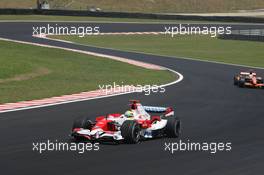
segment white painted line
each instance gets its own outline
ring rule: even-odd
[[[218,64],[226,65],[239,67],[250,68],[263,70],[264,68],[264,67],[259,67],[246,65],[230,63],[220,62],[219,61],[205,60],[193,58],[187,57],[169,56],[170,55],[154,54],[150,53],[141,51],[134,51],[124,50],[113,48],[104,47],[91,45],[87,44],[82,44],[74,42],[71,43],[74,44],[84,46],[100,48],[105,49],[109,49],[119,51],[135,53],[139,54],[143,54],[153,56],[159,56],[168,58],[179,59],[195,61],[200,62],[205,62],[209,63]],[[46,37],[45,39],[53,40],[54,39],[50,38]],[[61,40],[61,42],[65,42],[65,40]],[[67,40],[66,42],[68,42]]]
[[[239,67],[250,68],[263,70],[264,68],[264,67],[260,67],[245,65],[231,63],[219,62],[220,61],[205,60],[193,58],[187,57],[177,57],[165,55],[158,54],[154,54],[145,52],[127,51],[129,52],[143,54],[155,56],[159,56],[164,57],[176,59],[190,60],[192,61],[203,62],[217,64],[227,65],[232,66]],[[121,50],[119,51],[123,51],[125,50]],[[112,48],[107,48],[110,49]],[[106,47],[105,49],[107,49]]]
[[[160,34],[164,35],[167,33],[165,32],[109,32],[107,33],[95,33],[87,35],[85,36],[93,36],[110,35],[160,35]],[[47,39],[57,41],[68,43],[74,44],[73,43],[75,42],[59,39],[55,38],[51,38],[48,36],[80,36],[77,34],[70,34],[72,35],[66,34],[41,34],[37,35],[31,35],[34,37]]]
[[[73,44],[75,43],[73,42],[64,40],[58,39],[53,38],[52,40],[62,42]],[[34,36],[33,34],[33,37],[46,38],[46,35],[45,37],[43,36]]]
[[[114,94],[103,96],[87,98],[82,99],[72,100],[61,102],[50,104],[48,104],[36,106],[27,107],[14,109],[4,111],[0,111],[0,113],[6,113],[10,112],[26,110],[31,109],[41,108],[46,107],[59,105],[72,103],[86,101],[98,99],[117,96],[128,94],[135,93],[137,92],[124,92],[126,93]],[[176,84],[180,82],[184,79],[183,75],[178,72],[175,71],[171,69],[167,69],[170,71],[178,75],[179,77],[178,79],[170,83],[165,84],[158,87],[165,87],[170,86]]]
[[[133,93],[136,93],[133,91],[131,92],[127,92],[116,94],[107,95],[103,96],[93,97],[84,98],[73,100],[67,100],[65,101],[48,104],[46,104],[35,106],[24,107],[13,109],[8,110],[0,111],[0,113],[4,113],[18,111],[32,109],[58,105],[71,103],[85,101],[96,99],[111,97],[116,96]],[[162,70],[168,70],[178,75],[178,79],[172,82],[158,86],[161,87],[165,87],[178,83],[184,79],[183,75],[181,74],[180,73],[168,68],[159,66],[161,69]],[[25,44],[35,45],[37,44],[33,43],[27,42],[15,40],[0,38],[0,40],[15,42]],[[40,46],[45,47],[54,48],[53,46],[39,44],[36,45]],[[27,102],[25,101],[24,100],[23,105],[24,105],[28,103],[29,104],[32,102],[30,101]],[[60,98],[58,97],[50,97],[53,98]],[[20,105],[18,101],[18,106],[20,106],[21,104]],[[67,49],[65,48],[61,48],[65,50]],[[106,57],[109,57],[109,55],[106,55]],[[154,88],[152,87],[148,88],[150,89]],[[143,63],[146,64],[148,63]],[[86,92],[81,92],[84,93]],[[54,47],[56,48],[58,47]],[[133,59],[132,61],[134,61]],[[77,95],[76,93],[75,95]],[[45,100],[44,98],[43,100]],[[48,98],[47,100],[49,100]],[[4,103],[3,105],[5,105]]]
[[[15,40],[3,38],[0,38],[0,40],[14,42],[19,43],[32,45],[44,47],[51,48],[60,49],[75,52],[90,55],[104,58],[108,58],[114,60],[123,62],[148,69],[159,70],[164,70],[164,68],[160,66],[148,63],[146,63],[139,61],[131,60],[126,58],[114,56],[103,54],[101,54],[93,52],[80,50],[67,48],[56,46],[54,46],[43,44],[34,43],[30,42]]]
[[[185,57],[173,57],[171,58],[176,58],[188,60],[200,62],[204,62],[218,64],[233,66],[239,67],[250,68],[263,70],[264,68],[264,67],[261,67],[251,66],[238,64],[230,63],[221,62],[208,60],[202,60],[193,58]],[[169,57],[171,56],[166,56]],[[160,56],[162,56],[161,54]]]
[[[3,113],[17,111],[30,109],[39,108],[64,104],[76,102],[78,102],[90,100],[103,98],[121,95],[126,94],[133,93],[135,92],[126,92],[124,93],[114,94],[103,96],[95,97],[91,97],[73,100],[69,100],[50,104],[45,104],[37,106],[24,107],[20,108],[3,111],[0,111],[0,113]],[[72,49],[54,46],[47,45],[43,44],[34,43],[22,41],[0,38],[0,40],[10,41],[25,44],[35,45],[44,47],[61,49],[66,50],[92,55],[97,56],[113,59],[117,59],[116,58],[112,58],[113,56],[95,53],[93,52],[89,52]],[[196,61],[206,62],[220,64],[236,66],[245,67],[249,67],[251,66],[248,66],[236,64],[224,63],[215,61],[205,60],[201,60],[190,58],[180,57],[180,59],[186,59]],[[166,69],[178,75],[179,77],[176,81],[162,85],[159,87],[164,87],[172,85],[177,83],[183,80],[183,75],[171,69],[159,66],[158,67]],[[155,33],[151,32],[126,32],[126,34],[156,34],[156,31]],[[62,42],[73,43],[73,42],[56,39],[52,39]],[[134,52],[137,53],[141,53],[151,55],[155,55],[143,52]],[[28,103],[28,104],[32,103],[29,100],[28,102],[24,102],[23,104]],[[264,69],[264,68],[255,67],[251,67],[252,68],[263,69]],[[140,62],[142,63],[140,64],[148,64],[146,63]],[[123,58],[120,59],[124,59],[128,60],[129,59]],[[165,55],[157,55],[159,56],[163,56]],[[164,56],[166,57],[170,57],[171,56]],[[54,98],[59,98],[57,97],[51,97]],[[135,60],[129,60],[131,61],[129,62],[133,61]],[[121,34],[125,34],[123,33],[118,33]],[[90,46],[88,45],[83,45],[86,46]],[[45,39],[49,39],[51,38],[47,38]],[[101,47],[99,48],[103,48],[105,47]],[[173,57],[171,58],[175,58],[177,57]],[[151,88],[148,89],[152,89],[152,86]],[[112,33],[115,34],[117,33]],[[81,45],[83,44],[78,44]],[[105,48],[108,49],[110,48]],[[155,66],[157,65],[152,65]]]

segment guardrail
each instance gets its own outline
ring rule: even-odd
[[[226,39],[241,40],[259,41],[260,41],[264,42],[264,29],[251,29],[249,30],[234,30],[230,33],[232,34],[226,34],[218,35],[218,38],[222,39]]]
[[[49,10],[41,9],[43,10],[33,9],[0,9],[0,14],[10,15],[14,14],[19,15],[46,15],[77,16],[81,16],[102,17],[123,18],[133,18],[150,19],[171,20],[190,20],[211,21],[232,22],[238,22],[259,23],[264,23],[264,18],[253,17],[227,16],[204,16],[188,15],[166,14],[159,14],[139,13],[117,12],[94,12],[82,10],[83,11],[73,10]]]

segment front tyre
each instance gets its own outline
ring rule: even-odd
[[[165,132],[167,136],[167,137],[174,138],[178,138],[180,136],[181,128],[181,123],[179,119],[180,118],[174,117],[169,117],[167,121],[167,126],[166,124]]]
[[[121,134],[124,139],[125,142],[127,143],[134,144],[139,142],[140,138],[140,133],[141,129],[139,124],[136,121],[132,120],[128,120],[124,122],[121,127]]]
[[[91,130],[93,126],[93,125],[92,121],[88,118],[79,118],[75,120],[72,127],[72,135],[76,142],[77,141],[82,141],[84,138],[75,132],[74,129],[79,128],[87,129]]]
[[[74,130],[76,128],[80,128],[87,129],[91,130],[92,126],[92,121],[88,118],[78,118],[80,119],[76,119],[73,124],[72,130]]]
[[[245,80],[241,80],[243,79],[239,80],[238,85],[240,88],[244,88],[245,86]]]

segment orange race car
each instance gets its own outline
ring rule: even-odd
[[[249,71],[251,72],[240,72],[240,74],[236,75],[234,78],[234,85],[238,86],[239,87],[243,87],[260,88],[264,88],[264,85],[262,77],[257,77],[257,74],[255,72]]]

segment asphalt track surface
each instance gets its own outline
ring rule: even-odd
[[[148,96],[141,94],[131,94],[107,98],[21,111],[0,114],[0,160],[1,174],[75,174],[165,174],[178,174],[191,175],[196,174],[207,175],[262,175],[264,168],[264,141],[263,137],[264,119],[264,91],[253,89],[241,89],[233,86],[232,76],[240,70],[248,70],[243,67],[195,61],[150,55],[116,51],[108,49],[103,49],[45,40],[31,37],[32,31],[32,25],[38,25],[42,23],[0,23],[0,37],[53,45],[114,55],[161,65],[176,70],[184,75],[184,81],[166,88],[166,94],[155,94]],[[66,142],[70,141],[68,135],[73,121],[76,117],[87,116],[93,118],[98,115],[116,112],[121,112],[126,110],[129,99],[140,99],[143,104],[153,105],[172,106],[176,107],[176,114],[181,117],[183,124],[183,132],[181,137],[182,141],[201,142],[232,142],[232,151],[227,152],[223,151],[212,154],[208,152],[191,151],[170,153],[164,150],[166,142],[179,142],[179,139],[159,139],[142,142],[136,145],[100,145],[100,151],[93,151],[82,154],[75,152],[45,152],[41,154],[32,151],[32,142],[55,140]],[[163,25],[125,24],[101,24],[103,32],[126,31],[163,31]],[[263,28],[263,26],[237,25],[233,28]],[[264,74],[264,70],[257,70],[260,74]]]

